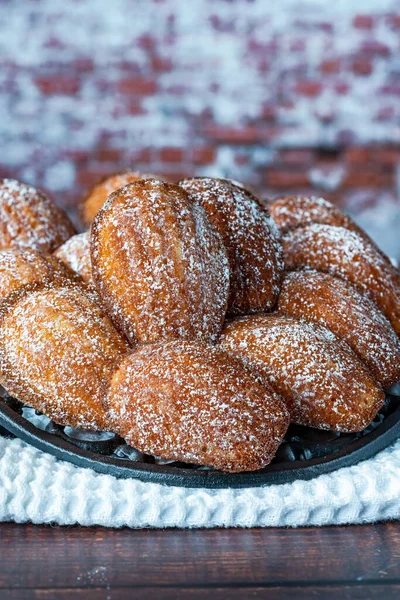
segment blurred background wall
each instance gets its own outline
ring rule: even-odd
[[[0,176],[14,177],[47,189],[73,214],[79,197],[99,176],[128,166],[177,178],[191,173],[233,177],[251,184],[264,198],[289,193],[317,193],[333,200],[351,212],[392,255],[400,255],[400,0],[44,0],[0,0]]]

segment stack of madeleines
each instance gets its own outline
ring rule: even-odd
[[[290,422],[320,429],[348,432],[362,431],[383,407],[385,389],[400,381],[400,273],[363,230],[337,208],[321,198],[283,197],[270,204],[269,211],[240,183],[222,179],[188,178],[173,184],[152,176],[127,171],[102,179],[81,202],[81,214],[88,231],[77,235],[67,217],[42,192],[13,180],[0,181],[0,383],[12,395],[62,425],[115,432],[142,453],[233,472],[259,470],[272,460]]]

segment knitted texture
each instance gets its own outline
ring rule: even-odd
[[[132,480],[124,480],[104,475],[63,462],[16,439],[12,440],[0,437],[0,521],[55,523],[62,525],[80,524],[85,526],[98,525],[113,527],[127,526],[133,528],[157,527],[177,527],[182,528],[295,526],[360,523],[399,518],[400,514],[400,440],[373,458],[351,467],[308,481],[297,481],[290,484],[234,490],[230,489],[214,490],[177,488]]]

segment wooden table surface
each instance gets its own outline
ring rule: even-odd
[[[98,599],[116,600],[139,599],[212,598],[216,600],[234,598],[304,599],[315,598],[379,598],[383,600],[400,597],[400,523],[358,526],[296,529],[208,530],[110,530],[102,528],[58,527],[6,524],[0,524],[0,599]]]

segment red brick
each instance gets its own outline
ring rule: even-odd
[[[94,158],[100,162],[107,162],[118,163],[121,159],[123,154],[123,150],[112,148],[105,148],[99,147],[94,153]]]
[[[79,78],[55,75],[47,76],[39,76],[35,78],[36,85],[43,94],[48,95],[75,95],[79,91],[80,85]]]
[[[136,42],[138,46],[146,50],[151,50],[153,49],[155,44],[155,40],[153,36],[150,34],[144,34],[138,38]]]
[[[321,93],[322,89],[322,85],[320,81],[306,80],[296,82],[296,92],[301,95],[311,97],[317,96]]]
[[[155,152],[152,148],[143,148],[132,151],[129,156],[131,163],[138,164],[150,165],[153,161]],[[151,167],[149,170],[151,171]]]
[[[188,165],[181,169],[174,168],[174,167],[169,170],[167,166],[163,164],[163,167],[161,171],[157,169],[157,174],[165,177],[170,181],[175,182],[187,177],[190,177],[194,175],[193,169]]]
[[[400,84],[395,83],[391,83],[382,87],[378,90],[380,94],[389,95],[394,95],[399,96],[400,94]]]
[[[229,33],[233,33],[235,25],[233,20],[232,19],[230,20],[222,19],[217,15],[210,15],[209,20],[215,30],[219,32]]]
[[[258,71],[261,73],[265,73],[269,71],[271,66],[271,63],[265,58],[261,58],[258,62]]]
[[[171,147],[167,147],[160,150],[160,160],[163,162],[182,163],[184,159],[184,152],[181,148]]]
[[[392,166],[396,165],[400,163],[400,148],[396,147],[375,147],[373,153],[373,157],[376,162],[385,165]]]
[[[347,82],[343,81],[337,81],[335,84],[335,90],[338,94],[343,95],[348,93],[350,89],[350,85]]]
[[[326,60],[321,63],[320,68],[323,73],[331,74],[334,73],[339,73],[341,68],[341,62],[338,58],[334,60]]]
[[[400,14],[394,14],[388,16],[388,21],[391,27],[395,29],[400,29]]]
[[[117,87],[118,91],[123,94],[142,95],[151,95],[156,93],[157,89],[157,83],[154,79],[138,78],[133,78],[131,79],[123,79],[118,82]]]
[[[105,168],[98,166],[97,168],[89,167],[91,168],[80,169],[77,176],[77,181],[78,185],[85,189],[89,189],[98,181],[104,176],[113,172],[112,168],[105,169]]]
[[[356,27],[354,28],[371,30],[374,26],[374,19],[371,15],[363,14],[359,14],[354,17],[353,22],[353,26]]]
[[[91,58],[87,57],[80,57],[75,59],[70,63],[70,65],[72,70],[74,71],[78,71],[83,73],[87,73],[95,71],[94,70],[94,62]]]
[[[383,106],[378,109],[375,115],[375,120],[380,121],[388,121],[393,120],[396,114],[396,110],[394,106]]]
[[[290,45],[290,50],[293,52],[302,52],[304,51],[306,47],[306,43],[304,39],[295,39],[297,40],[293,40]]]
[[[272,104],[267,104],[267,103],[262,106],[261,113],[261,115],[260,115],[262,119],[267,121],[271,120],[271,121],[276,119],[277,115],[277,107]]]
[[[353,164],[361,164],[365,163],[369,161],[371,155],[369,147],[364,147],[354,146],[346,149],[344,157],[345,162]]]
[[[137,98],[130,97],[128,102],[122,107],[122,115],[125,111],[129,114],[132,115],[136,115],[143,114],[147,112],[143,106],[141,102],[141,98],[137,99]]]
[[[294,149],[292,150],[282,150],[279,154],[278,161],[284,164],[289,165],[304,165],[308,167],[314,160],[314,151],[311,149]]]
[[[11,167],[10,167],[0,164],[0,178],[13,178],[20,179]]]
[[[151,66],[153,71],[157,73],[168,72],[172,71],[173,67],[173,62],[169,59],[158,56],[154,56],[151,60]]]
[[[271,188],[285,189],[286,188],[297,188],[309,186],[310,182],[307,173],[303,171],[286,170],[277,168],[270,168],[265,171],[265,180]]]
[[[249,40],[248,46],[249,50],[253,53],[258,54],[262,56],[263,54],[272,56],[271,55],[277,52],[279,48],[278,40],[274,38],[266,41],[262,41],[256,40],[253,38]]]
[[[200,148],[193,148],[193,161],[195,165],[201,165],[212,164],[215,160],[215,152],[214,148],[206,147]]]
[[[355,59],[352,64],[351,68],[354,73],[358,75],[364,75],[362,76],[370,75],[372,72],[373,68],[372,63],[370,60],[360,59]]]
[[[130,60],[117,60],[111,62],[112,67],[117,71],[128,72],[132,79],[134,76],[138,77],[140,76],[141,68],[139,64]]]
[[[238,129],[236,128],[225,126],[213,125],[206,127],[206,136],[219,142],[238,143],[253,143],[257,138],[257,127],[253,126],[249,126]]]
[[[379,188],[394,186],[394,178],[393,174],[389,173],[374,172],[370,168],[366,168],[359,171],[349,171],[342,182],[343,187],[373,188]]]
[[[212,124],[202,128],[202,133],[206,135],[208,138],[216,142],[232,144],[257,144],[255,143],[270,141],[276,138],[282,131],[282,127],[273,126],[247,125],[240,128],[231,127]]]
[[[62,153],[62,158],[66,158],[71,160],[74,162],[79,163],[80,166],[88,162],[89,159],[91,154],[92,153],[87,150],[73,149],[68,149],[63,152]]]
[[[249,164],[250,162],[250,156],[247,154],[236,154],[234,158],[234,161],[236,165],[240,166],[244,166]]]
[[[333,24],[329,22],[322,22],[318,24],[318,26],[321,30],[326,32],[328,33],[332,33],[333,31]]]
[[[369,39],[362,42],[360,53],[367,56],[375,56],[386,57],[390,56],[391,52],[389,47],[385,44],[376,40]]]

